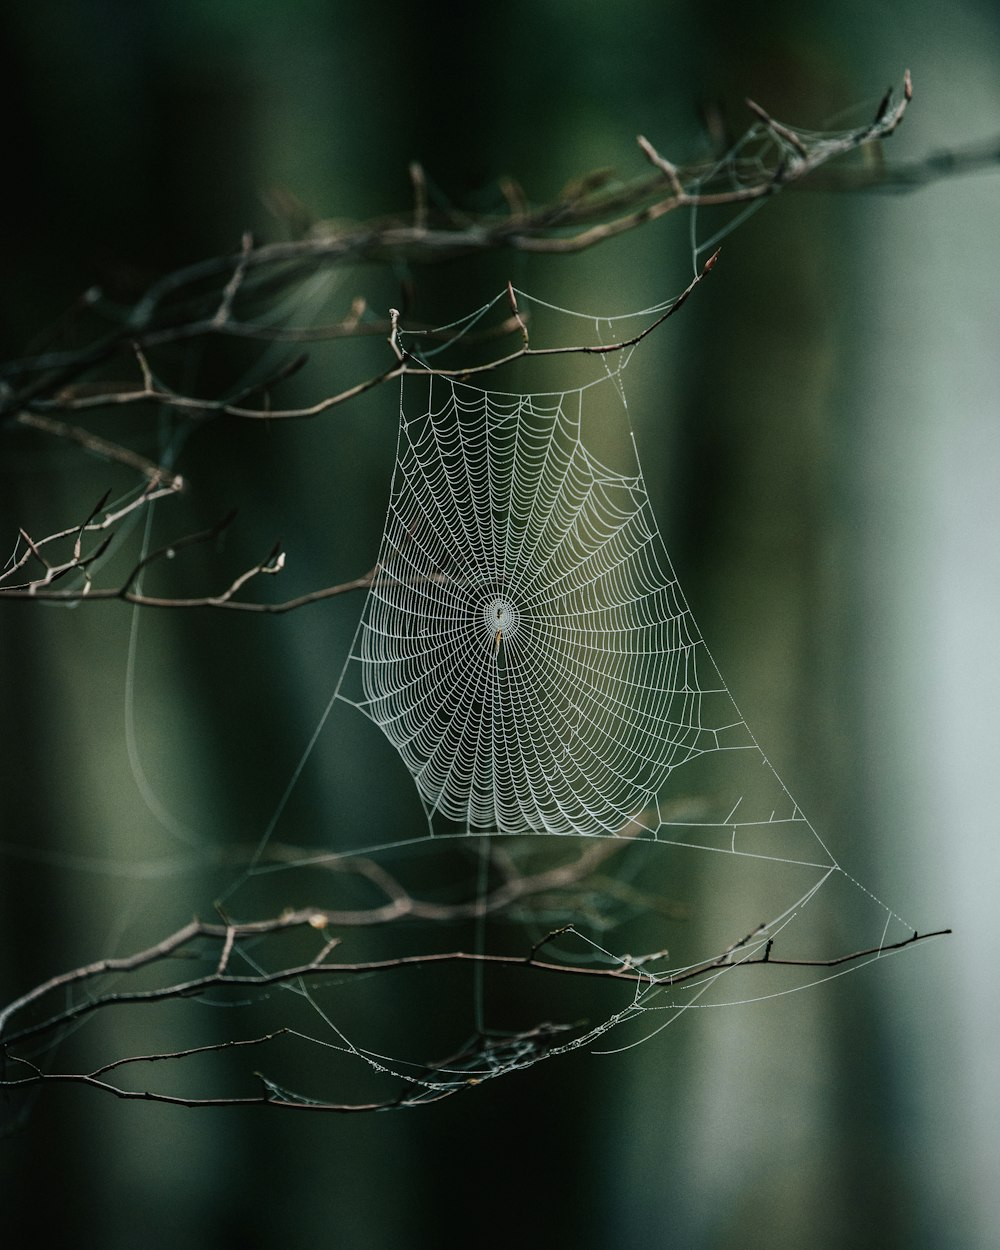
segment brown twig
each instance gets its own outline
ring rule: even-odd
[[[216,257],[168,274],[150,287],[121,324],[81,351],[49,352],[7,365],[7,377],[28,379],[1,395],[0,413],[16,414],[43,401],[59,406],[57,397],[66,384],[114,356],[123,342],[146,347],[187,337],[219,333],[272,337],[312,337],[310,330],[292,331],[242,324],[233,317],[234,296],[249,285],[278,281],[286,285],[313,271],[317,265],[364,261],[426,263],[500,250],[563,254],[579,252],[641,226],[683,206],[738,205],[803,180],[833,159],[890,136],[901,122],[913,91],[907,73],[899,102],[884,102],[870,125],[806,145],[792,129],[776,122],[758,106],[753,106],[779,144],[795,153],[795,161],[748,165],[741,181],[719,188],[701,166],[677,167],[660,156],[645,137],[638,144],[656,169],[655,177],[610,187],[605,173],[578,179],[574,188],[552,203],[530,210],[516,197],[506,217],[429,225],[424,174],[412,171],[416,204],[410,223],[376,223],[349,230],[314,229],[310,237],[255,247],[246,235],[236,256]],[[210,280],[228,275],[219,303],[207,313],[185,306]],[[333,402],[342,403],[394,375],[391,371],[345,391]],[[174,406],[216,411],[225,405],[183,404],[173,397]],[[331,336],[357,332],[358,325],[331,327]],[[154,397],[144,392],[108,402],[130,402]],[[323,411],[330,403],[301,414]]]
[[[182,490],[184,485],[182,477],[130,449],[80,427],[37,412],[21,411],[14,418],[21,427],[30,428],[49,435],[76,443],[85,450],[102,458],[135,470],[157,485],[162,484],[175,491]],[[60,406],[65,409],[73,408],[72,402],[64,401]]]
[[[634,347],[680,310],[701,281],[714,269],[719,253],[717,249],[683,291],[654,321],[626,340],[603,344],[545,348],[531,347],[527,326],[520,312],[513,287],[509,282],[507,290],[513,324],[520,330],[521,342],[517,349],[485,364],[455,369],[427,368],[404,350],[400,341],[399,311],[391,309],[388,342],[397,363],[376,377],[304,409],[246,409],[235,401],[214,403],[177,395],[157,387],[142,351],[134,348],[144,380],[140,391],[114,393],[114,404],[155,401],[164,405],[271,421],[312,417],[389,378],[411,376],[470,377],[528,357],[576,354],[610,355]],[[285,565],[285,555],[276,546],[266,558],[240,574],[220,594],[195,597],[157,597],[133,589],[140,574],[153,564],[174,556],[179,549],[212,541],[232,522],[231,514],[210,529],[166,544],[141,559],[119,587],[98,589],[87,578],[81,587],[54,590],[50,584],[56,574],[47,566],[46,577],[24,585],[3,585],[11,570],[0,576],[0,598],[70,603],[117,600],[137,606],[168,608],[219,608],[275,614],[283,613],[370,585],[374,573],[274,604],[250,602],[236,598],[239,591],[255,577],[279,573]],[[245,391],[238,400],[266,389],[301,366],[305,358],[299,358]],[[58,576],[85,571],[87,562],[76,549],[73,558],[58,569]],[[101,399],[92,395],[64,402],[90,408]],[[144,468],[151,470],[150,487],[157,485],[159,469],[144,461]],[[169,488],[180,489],[183,479],[173,476]],[[151,491],[131,507],[155,497]],[[92,528],[90,517],[80,532]],[[39,544],[31,544],[29,550],[36,552]]]
[[[44,996],[108,973],[128,972],[175,957],[179,951],[201,937],[227,944],[302,927],[325,927],[327,916],[325,909],[308,907],[271,920],[240,924],[208,924],[195,920],[162,941],[132,956],[101,960],[48,980],[0,1010],[0,1043],[9,1046],[65,1026],[106,1007],[194,998],[216,988],[266,988],[304,978],[356,976],[436,965],[465,963],[523,969],[578,978],[631,982],[653,987],[676,987],[721,970],[752,967],[766,963],[772,967],[831,968],[889,954],[930,939],[951,934],[950,928],[911,936],[900,941],[861,949],[827,959],[775,958],[769,948],[762,955],[734,961],[732,952],[750,939],[744,939],[715,958],[677,971],[655,974],[643,971],[636,961],[604,968],[537,960],[536,953],[551,938],[572,929],[570,924],[550,933],[524,956],[455,950],[340,963],[309,961],[270,972],[232,974],[221,960],[212,972],[155,989],[94,995],[35,1024],[3,1034],[13,1017]],[[653,957],[639,956],[639,965]]]
[[[219,609],[268,615],[279,615],[347,593],[368,588],[374,577],[375,569],[356,578],[277,602],[248,601],[236,599],[235,594],[250,581],[260,575],[273,575],[282,571],[285,563],[284,552],[272,548],[271,556],[242,573],[219,594],[204,596],[163,597],[132,590],[129,582],[114,588],[58,589],[27,586],[0,587],[0,600],[25,601],[44,601],[68,604],[82,601],[93,602],[116,600],[135,606],[147,608],[191,610],[196,609]],[[155,555],[156,559],[166,558],[184,542],[207,542],[217,531],[212,529],[160,549]],[[84,565],[75,561],[71,566],[60,570],[60,575],[81,570]],[[147,565],[153,557],[148,557],[143,563]]]
[[[323,909],[304,909],[269,920],[238,924],[205,924],[197,919],[152,947],[128,957],[102,960],[48,980],[0,1011],[0,1045],[8,1063],[28,1070],[27,1076],[11,1075],[0,1079],[0,1089],[12,1092],[50,1084],[83,1084],[120,1098],[159,1101],[187,1107],[276,1106],[288,1109],[346,1112],[372,1111],[434,1099],[479,1082],[478,1076],[456,1077],[480,1051],[491,1054],[495,1046],[488,1038],[467,1055],[437,1064],[415,1083],[416,1091],[377,1102],[342,1103],[312,1100],[290,1095],[258,1074],[266,1092],[257,1096],[195,1098],[124,1089],[104,1079],[110,1073],[128,1066],[178,1060],[240,1048],[259,1047],[281,1036],[300,1036],[287,1027],[250,1039],[233,1039],[184,1049],[119,1057],[85,1073],[46,1072],[10,1048],[64,1028],[103,1008],[201,997],[211,990],[260,988],[330,977],[334,978],[461,963],[526,970],[536,973],[623,982],[645,990],[672,988],[723,972],[760,966],[829,969],[880,957],[952,932],[948,929],[920,934],[826,959],[774,958],[772,937],[768,939],[761,954],[734,961],[732,957],[767,926],[756,929],[715,958],[678,971],[659,974],[646,971],[644,965],[662,957],[664,952],[621,960],[606,968],[538,961],[536,952],[556,935],[573,930],[571,924],[551,932],[525,956],[456,950],[334,964],[325,959],[338,941],[326,941],[318,957],[274,972],[230,973],[228,960],[239,942],[306,926],[322,930],[328,919]],[[109,973],[122,974],[179,956],[195,939],[219,941],[222,949],[213,972],[156,989],[92,995],[36,1024],[17,1030],[7,1029],[15,1016],[47,996]],[[544,1025],[502,1040],[502,1049],[511,1053],[510,1067],[517,1067],[550,1053],[550,1036],[569,1027]]]
[[[89,452],[143,474],[150,490],[101,522],[104,530],[135,509],[185,485],[180,475],[123,445],[55,415],[154,404],[192,417],[221,416],[267,422],[315,418],[399,377],[415,374],[472,378],[526,357],[620,352],[638,343],[678,310],[715,263],[718,252],[660,318],[625,342],[553,348],[533,347],[512,287],[507,288],[512,314],[490,334],[519,333],[519,347],[486,362],[454,369],[428,368],[402,349],[399,313],[391,310],[389,324],[364,318],[365,302],[356,298],[344,320],[322,327],[266,326],[236,317],[237,296],[245,309],[267,292],[280,289],[321,265],[350,260],[406,260],[424,262],[506,248],[525,251],[577,252],[685,205],[738,204],[799,181],[835,157],[890,135],[900,123],[913,92],[908,73],[898,102],[886,95],[869,127],[809,144],[757,105],[750,105],[778,146],[791,150],[794,160],[749,165],[745,175],[721,188],[699,166],[680,168],[660,155],[646,137],[639,136],[639,146],[656,171],[655,178],[623,186],[611,183],[605,170],[577,180],[554,203],[530,210],[520,192],[508,187],[508,216],[476,221],[451,216],[444,224],[430,224],[425,175],[418,165],[410,167],[415,196],[412,219],[331,232],[318,227],[309,238],[257,247],[247,233],[236,256],[217,257],[169,274],[153,284],[120,323],[82,350],[46,352],[6,366],[7,384],[0,386],[0,412],[11,415],[16,425],[74,443]],[[150,348],[216,334],[289,341],[350,337],[362,333],[387,332],[394,361],[379,372],[310,404],[281,408],[272,403],[272,390],[307,363],[301,354],[241,391],[217,399],[178,392],[156,379],[148,354]],[[246,570],[217,595],[172,598],[150,596],[133,590],[136,571],[165,553],[156,552],[119,587],[96,588],[87,571],[108,546],[83,556],[78,539],[98,526],[88,521],[81,529],[70,560],[49,561],[42,550],[68,531],[33,540],[25,534],[26,551],[0,574],[0,592],[9,599],[46,599],[64,603],[115,599],[141,606],[228,609],[281,614],[370,584],[370,575],[273,604],[250,603],[235,597],[254,577],[279,571],[283,560],[277,552]],[[82,379],[125,349],[139,368],[139,384]],[[20,586],[11,582],[28,557],[40,561],[45,575]],[[205,310],[205,285],[225,276],[218,299]],[[69,589],[52,584],[79,572],[83,583]],[[89,292],[86,306],[100,308],[99,296]]]
[[[390,308],[389,344],[396,358],[393,366],[363,381],[310,405],[286,409],[250,409],[237,400],[210,400],[178,395],[163,391],[150,392],[144,391],[116,393],[112,399],[115,404],[145,402],[151,399],[170,407],[252,420],[281,421],[313,418],[343,404],[376,387],[404,376],[429,376],[463,378],[489,373],[524,358],[560,355],[610,355],[635,346],[681,309],[697,286],[714,268],[721,249],[717,249],[691,282],[660,316],[644,329],[628,339],[610,343],[543,348],[529,346],[526,327],[515,306],[514,322],[522,333],[522,345],[513,351],[482,364],[451,368],[427,367],[403,350],[399,338],[401,313]],[[97,407],[98,396],[87,396],[70,406]],[[259,392],[274,384],[278,377],[273,375],[266,384],[255,384],[252,391]]]

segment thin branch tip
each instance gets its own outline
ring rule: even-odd
[[[399,329],[400,311],[395,308],[389,308],[390,326],[390,333],[388,337],[388,341],[391,349],[400,363],[404,361],[405,357],[399,342]]]
[[[527,327],[521,314],[517,302],[515,290],[512,281],[508,279],[507,286],[508,299],[512,314],[520,332],[524,349],[529,350],[529,336]]]

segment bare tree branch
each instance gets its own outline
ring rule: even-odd
[[[912,94],[908,71],[899,102],[884,101],[873,122],[859,129],[806,144],[791,128],[776,122],[757,105],[750,106],[773,143],[769,160],[759,155],[726,167],[725,174],[712,165],[677,167],[661,157],[643,136],[637,142],[657,171],[655,177],[608,189],[605,178],[590,175],[553,203],[525,212],[521,195],[508,198],[510,213],[502,218],[429,225],[421,178],[413,174],[418,206],[407,224],[392,220],[345,231],[319,225],[304,239],[255,247],[246,235],[236,256],[215,257],[168,274],[152,285],[120,322],[84,350],[50,351],[6,366],[7,387],[0,394],[0,416],[37,408],[40,402],[60,408],[59,392],[77,377],[114,357],[123,343],[145,348],[184,339],[222,333],[281,338],[289,332],[244,324],[235,317],[238,298],[252,282],[288,284],[321,265],[368,261],[419,264],[502,250],[567,254],[587,249],[683,207],[736,205],[767,196],[805,179],[832,160],[889,137],[901,123]],[[296,332],[300,336],[336,337],[361,331],[360,318],[353,309],[350,318],[326,332]],[[199,313],[205,283],[225,277],[222,294],[210,309]],[[386,379],[380,376],[344,392],[341,403]],[[107,402],[135,402],[135,394],[115,401],[109,389]],[[141,398],[152,398],[143,387]]]
[[[132,589],[143,571],[185,548],[211,542],[232,522],[230,513],[212,528],[168,543],[140,559],[120,586],[98,589],[85,571],[106,550],[110,538],[85,558],[78,542],[72,558],[55,570],[45,562],[46,576],[26,583],[7,584],[12,574],[23,566],[26,556],[12,562],[0,576],[0,598],[68,603],[116,600],[143,607],[212,608],[279,614],[371,585],[375,572],[278,603],[247,602],[236,597],[239,591],[258,576],[278,574],[285,566],[285,554],[277,544],[266,558],[238,575],[221,593],[208,596],[168,598],[148,595]],[[397,363],[374,380],[360,384],[363,390],[391,378],[413,375],[466,377],[490,371],[525,357],[576,354],[610,355],[635,346],[681,309],[698,284],[712,271],[719,256],[716,250],[681,294],[651,323],[629,339],[605,344],[549,348],[531,348],[526,324],[518,310],[513,287],[507,284],[513,322],[521,332],[521,344],[516,350],[482,365],[456,369],[429,368],[406,353],[399,344],[399,312],[390,309],[389,343]],[[115,393],[114,404],[154,401],[171,407],[210,409],[212,404],[158,390],[142,351],[135,347],[143,376],[142,390]],[[231,416],[279,420],[313,416],[344,401],[346,395],[360,393],[358,386],[305,409],[265,410],[246,409],[234,403],[221,404],[216,411]],[[184,484],[179,475],[170,475],[167,486],[159,489],[161,469],[139,457],[134,464],[150,477],[146,493],[114,516],[115,520],[168,491],[181,490]],[[17,420],[53,432],[65,433],[73,427],[22,412]],[[76,440],[97,450],[102,444],[112,458],[126,463],[131,453],[97,439],[87,439],[83,430]],[[52,589],[51,582],[72,573],[85,574],[82,583],[76,587]],[[41,561],[40,547],[70,531],[34,543],[21,531],[31,554]],[[80,534],[113,524],[110,515],[96,526],[92,515],[80,528]],[[69,406],[91,407],[100,397],[90,396],[64,401]],[[274,376],[265,384],[256,384],[246,393],[255,392],[272,383]],[[281,372],[284,377],[292,370],[288,366]]]
[[[258,320],[253,311],[319,267],[358,261],[425,263],[490,251],[577,252],[683,207],[742,204],[804,181],[836,159],[889,137],[901,123],[912,95],[908,72],[899,99],[887,93],[871,123],[851,131],[806,139],[749,101],[756,123],[730,160],[676,166],[640,135],[638,145],[655,170],[654,176],[616,185],[604,170],[577,179],[552,203],[529,209],[520,188],[506,183],[507,216],[476,219],[451,215],[432,223],[422,168],[412,165],[413,214],[348,230],[317,224],[306,238],[260,246],[246,233],[236,255],[212,258],[163,276],[89,345],[67,351],[51,350],[8,364],[0,373],[0,417],[7,416],[12,426],[71,442],[90,453],[139,473],[149,483],[146,492],[112,514],[37,539],[22,531],[23,546],[0,573],[0,597],[68,603],[119,600],[133,605],[283,613],[370,585],[373,572],[272,604],[240,597],[251,582],[280,571],[286,559],[278,549],[244,569],[215,594],[169,597],[138,592],[136,582],[141,571],[186,547],[211,540],[226,525],[173,541],[139,562],[118,585],[99,587],[93,575],[121,519],[184,485],[181,475],[122,444],[63,417],[126,408],[167,410],[186,418],[220,417],[269,422],[315,418],[383,384],[417,372],[456,377],[481,375],[523,358],[568,353],[606,354],[629,349],[679,309],[715,263],[717,251],[663,315],[627,342],[570,347],[534,347],[511,286],[509,293],[511,316],[486,334],[499,340],[511,333],[519,335],[519,346],[480,363],[452,369],[429,368],[399,344],[400,313],[392,311],[388,321],[371,317],[365,299],[356,296],[343,320],[320,326],[293,326]],[[362,335],[386,335],[393,359],[380,371],[307,404],[283,408],[272,401],[273,390],[306,365],[307,358],[300,354],[252,383],[218,398],[182,392],[157,378],[148,352],[171,343],[230,336],[283,342],[349,339]],[[91,552],[76,542],[68,558],[50,559],[46,549],[78,529],[80,538],[99,529],[112,534]],[[138,368],[138,379],[107,379],[102,373],[122,353]],[[90,290],[80,305],[92,314],[102,312],[101,293]],[[18,582],[17,574],[33,559],[43,574]]]
[[[142,488],[112,505],[110,491],[76,524],[39,537],[20,529],[14,553],[0,572],[0,598],[65,604],[109,599],[143,607],[198,608],[278,614],[372,585],[380,570],[276,603],[253,602],[241,596],[263,577],[277,575],[286,566],[280,543],[230,579],[219,594],[165,597],[142,590],[143,576],[179,552],[211,544],[230,527],[234,514],[145,553],[108,587],[94,582],[125,522],[186,485],[180,475],[125,445],[76,423],[104,411],[169,412],[182,418],[228,417],[248,422],[300,420],[322,415],[389,381],[415,375],[472,378],[529,357],[578,353],[608,355],[631,349],[678,311],[714,267],[718,250],[659,317],[626,341],[565,347],[533,346],[526,314],[508,283],[509,314],[481,337],[492,355],[463,367],[428,367],[417,350],[404,345],[404,312],[391,309],[386,320],[356,295],[346,315],[319,325],[276,324],[273,298],[324,268],[362,262],[403,267],[501,251],[573,255],[681,209],[750,205],[793,185],[906,190],[947,173],[990,168],[1000,163],[997,145],[895,168],[873,163],[859,172],[829,163],[881,142],[897,130],[913,95],[908,71],[898,100],[890,91],[869,124],[846,133],[812,136],[776,120],[760,104],[746,102],[755,122],[730,158],[680,165],[663,156],[645,136],[636,141],[653,172],[623,185],[601,172],[581,177],[552,202],[532,208],[521,189],[511,181],[503,183],[506,213],[469,217],[431,215],[425,175],[419,165],[410,166],[414,205],[410,213],[346,230],[319,223],[302,239],[258,246],[248,233],[235,254],[205,260],[163,276],[121,314],[108,311],[98,291],[84,297],[88,317],[104,319],[84,348],[54,349],[12,362],[0,373],[0,417],[6,425],[70,443],[138,475]],[[637,1012],[639,995],[699,984],[739,968],[833,969],[887,955],[951,931],[914,934],[822,960],[775,953],[777,932],[763,925],[732,944],[719,957],[665,971],[665,949],[616,957],[602,951],[591,963],[573,963],[557,954],[559,936],[581,934],[566,914],[601,921],[590,896],[656,913],[670,905],[600,870],[630,839],[588,842],[574,861],[522,872],[501,847],[491,848],[488,882],[466,898],[421,898],[371,856],[311,856],[301,849],[271,844],[272,860],[349,874],[368,905],[300,907],[259,921],[192,921],[156,943],[127,956],[104,958],[49,978],[0,1009],[0,1087],[7,1094],[58,1084],[83,1085],[122,1099],[158,1101],[186,1107],[264,1106],[346,1113],[432,1102],[491,1074],[527,1064],[581,1036],[582,1025],[541,1022],[505,1035],[480,1033],[452,1056],[429,1065],[393,1098],[342,1103],[312,1100],[254,1073],[255,1092],[247,1096],[191,1097],[124,1086],[138,1064],[181,1066],[209,1055],[248,1050],[256,1054],[284,1040],[308,1039],[289,1025],[250,1036],[115,1057],[85,1071],[50,1070],[56,1049],[77,1025],[122,1010],[248,994],[255,1001],[279,985],[306,994],[384,975],[420,975],[420,969],[502,969],[519,977],[559,977],[575,983],[625,987]],[[170,353],[158,350],[199,340],[244,339],[278,344],[384,337],[389,351],[382,367],[334,393],[298,406],[277,406],[275,390],[308,363],[300,354],[250,383],[199,396],[168,382]],[[386,956],[344,958],[344,933],[395,926],[411,935],[414,921],[466,931],[484,918],[533,919],[533,935],[545,924],[556,925],[539,940],[506,939],[501,950],[463,947],[452,931],[436,945]],[[264,962],[260,950],[294,939],[312,956]],[[434,333],[408,323],[405,342],[432,342]],[[177,975],[174,961],[187,961],[188,975]]]
[[[14,418],[19,425],[76,443],[85,450],[102,458],[135,470],[157,485],[163,484],[171,490],[182,490],[184,485],[182,477],[131,450],[83,428],[34,412],[22,411]],[[105,405],[108,399],[102,393],[101,400]],[[64,407],[72,407],[67,403]]]
[[[12,1092],[53,1084],[83,1084],[120,1098],[158,1101],[189,1107],[260,1105],[304,1110],[349,1112],[382,1109],[414,1101],[407,1092],[381,1102],[335,1103],[290,1096],[260,1077],[265,1092],[251,1097],[190,1098],[147,1090],[127,1090],[104,1079],[111,1073],[136,1064],[174,1062],[201,1055],[264,1045],[296,1031],[286,1027],[249,1039],[236,1038],[190,1048],[120,1057],[88,1072],[47,1072],[12,1048],[62,1030],[86,1016],[113,1007],[149,1005],[165,1001],[198,998],[217,990],[261,990],[283,984],[362,976],[440,965],[473,965],[508,968],[517,971],[626,984],[650,990],[676,988],[724,972],[762,967],[830,969],[884,956],[952,932],[945,928],[823,959],[775,956],[773,939],[750,947],[767,927],[763,926],[736,942],[715,959],[663,973],[647,970],[647,965],[663,961],[665,951],[610,962],[603,968],[538,959],[539,949],[553,938],[574,928],[568,923],[533,945],[526,955],[453,950],[347,962],[331,962],[328,957],[339,942],[327,939],[315,958],[270,972],[234,973],[229,968],[231,954],[241,942],[306,927],[323,933],[331,922],[331,912],[307,907],[267,920],[226,925],[193,921],[155,945],[130,956],[101,960],[50,979],[0,1010],[0,1051],[13,1071],[0,1079],[0,1089]],[[212,972],[152,989],[98,993],[24,1028],[10,1028],[15,1017],[48,996],[105,975],[128,973],[177,958],[197,941],[218,943],[222,949]],[[504,1039],[506,1047],[529,1042],[543,1051],[566,1026],[545,1025]],[[428,1084],[433,1097],[441,1097],[477,1080],[444,1083],[439,1079],[422,1081],[417,1101],[426,1101]],[[457,1060],[455,1056],[428,1069],[428,1073],[454,1071]]]

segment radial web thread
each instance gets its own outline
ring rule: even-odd
[[[640,469],[625,475],[594,458],[580,437],[583,406],[597,385],[619,384],[610,368],[598,383],[555,395],[491,392],[433,372],[405,378],[395,468],[379,559],[339,694],[376,723],[402,757],[418,789],[432,832],[648,837],[778,858],[827,870],[834,862],[764,757],[729,693],[692,616],[658,530]]]

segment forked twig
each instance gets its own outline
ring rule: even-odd
[[[231,956],[241,941],[306,927],[322,931],[329,922],[324,909],[306,908],[264,921],[216,924],[193,921],[164,940],[132,956],[104,959],[47,980],[0,1011],[0,1049],[16,1072],[0,1079],[0,1088],[12,1092],[49,1084],[83,1084],[124,1099],[139,1098],[189,1107],[262,1105],[302,1110],[352,1112],[382,1109],[406,1103],[406,1094],[382,1102],[338,1103],[291,1098],[261,1077],[266,1092],[257,1096],[195,1098],[124,1089],[104,1079],[112,1072],[134,1064],[172,1061],[244,1047],[258,1047],[295,1031],[286,1027],[249,1039],[236,1038],[191,1048],[119,1057],[87,1072],[47,1072],[12,1048],[38,1040],[102,1009],[201,997],[211,991],[261,989],[283,984],[332,978],[335,983],[349,977],[452,964],[504,967],[541,974],[625,983],[650,989],[670,989],[720,973],[763,966],[828,969],[880,957],[950,933],[950,929],[914,934],[901,941],[873,946],[826,959],[774,958],[772,938],[761,953],[733,961],[733,955],[767,927],[759,927],[715,958],[675,972],[646,972],[645,965],[663,957],[664,952],[628,958],[604,968],[537,960],[537,951],[555,936],[573,930],[570,924],[553,931],[532,947],[527,956],[457,950],[337,963],[327,961],[338,940],[326,940],[318,957],[273,972],[231,973]],[[212,972],[153,989],[94,993],[40,1021],[18,1028],[11,1027],[16,1017],[48,996],[108,974],[130,973],[177,957],[196,941],[218,941],[221,950]],[[422,1089],[418,1100],[442,1096],[478,1079],[444,1086],[432,1083],[431,1092]],[[543,1026],[547,1036],[554,1026]]]
[[[304,239],[255,247],[247,234],[235,256],[215,257],[162,277],[137,302],[123,323],[83,350],[47,353],[7,365],[7,376],[20,382],[0,396],[0,414],[83,407],[82,399],[60,395],[68,383],[115,356],[123,342],[140,349],[188,338],[230,333],[272,339],[322,337],[378,331],[378,327],[363,327],[355,316],[327,330],[292,330],[240,322],[234,315],[235,296],[251,283],[292,282],[321,264],[407,259],[408,263],[425,263],[502,250],[562,254],[579,252],[687,206],[738,205],[801,181],[839,156],[889,137],[901,122],[913,92],[908,70],[900,100],[886,97],[869,125],[807,145],[793,129],[777,122],[756,103],[749,107],[794,159],[746,169],[739,183],[719,188],[703,166],[680,167],[662,157],[643,135],[637,144],[657,172],[652,178],[622,185],[611,182],[604,171],[581,178],[555,202],[530,210],[511,183],[506,184],[510,210],[504,218],[473,220],[451,218],[443,225],[430,225],[425,176],[419,166],[410,167],[415,200],[411,224],[379,223],[345,231],[316,228]],[[158,394],[148,383],[140,391],[121,396],[113,386],[105,391],[105,403],[133,403],[153,398],[181,409],[234,412],[241,406]],[[225,275],[225,283],[217,303],[202,315],[193,307],[189,316],[165,315],[165,306]],[[323,404],[297,410],[300,416],[316,415],[396,376],[390,369],[340,393]]]

